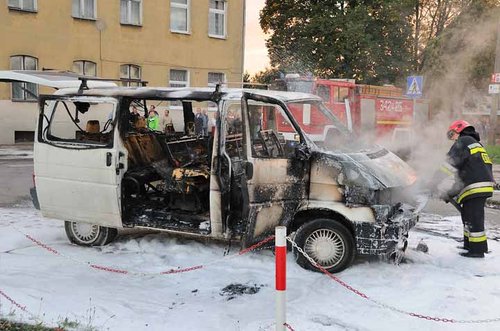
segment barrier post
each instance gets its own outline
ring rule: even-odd
[[[275,258],[276,264],[275,278],[276,296],[276,331],[285,331],[286,329],[285,322],[286,324],[286,254],[287,250],[286,239],[286,226],[279,226],[275,228]]]

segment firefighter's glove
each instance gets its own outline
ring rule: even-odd
[[[439,198],[445,202],[445,203],[449,203],[453,198],[453,195],[449,195],[451,194],[448,192],[444,192],[439,195]]]

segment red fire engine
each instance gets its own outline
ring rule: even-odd
[[[376,86],[355,84],[353,80],[322,79],[304,78],[294,74],[288,76],[283,80],[279,80],[272,88],[298,92],[312,93],[321,97],[325,105],[348,127],[357,132],[363,132],[363,134],[373,134],[376,139],[394,140],[411,139],[411,126],[417,121],[422,122],[428,118],[428,105],[423,99],[415,102],[411,99],[404,97],[402,89],[392,86]],[[302,124],[308,124],[310,134],[321,134],[315,129],[321,129],[322,125],[314,126],[315,123],[321,124],[322,114],[318,112],[313,112],[305,116],[299,113],[295,114],[298,121],[302,120]],[[413,112],[415,107],[418,113]]]

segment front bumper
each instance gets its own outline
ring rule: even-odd
[[[419,216],[415,209],[407,205],[399,205],[387,218],[379,217],[376,222],[354,222],[357,248],[357,254],[368,255],[384,255],[393,252],[399,242],[406,240],[409,230],[415,226],[418,221]]]

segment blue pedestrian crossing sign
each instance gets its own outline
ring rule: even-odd
[[[411,76],[407,77],[407,86],[406,95],[409,97],[413,98],[417,98],[421,97],[423,93],[422,89],[423,85],[423,76]]]

